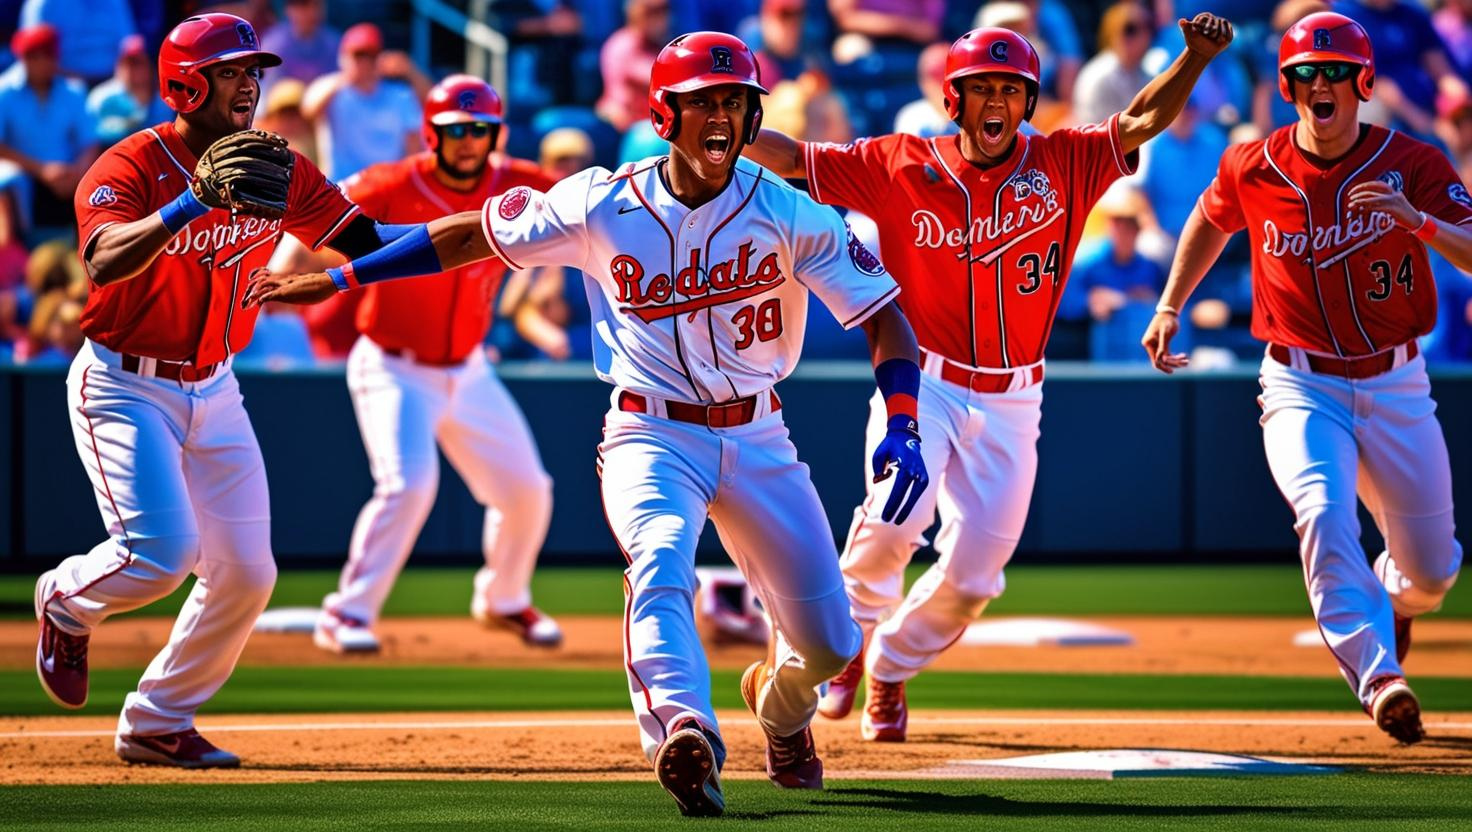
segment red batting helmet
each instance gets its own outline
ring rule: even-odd
[[[211,65],[253,55],[258,57],[260,67],[278,66],[283,62],[277,55],[261,50],[258,38],[250,23],[237,16],[221,13],[209,13],[185,19],[171,31],[161,46],[158,66],[160,93],[165,103],[180,114],[197,110],[208,97],[208,83],[200,71]]]
[[[740,84],[752,89],[744,140],[748,144],[754,142],[760,127],[762,111],[758,95],[768,92],[760,82],[760,73],[754,54],[740,39],[726,33],[703,31],[679,36],[662,49],[656,59],[651,76],[649,96],[652,123],[661,139],[672,140],[678,129],[678,112],[670,101],[671,95],[724,84]]]
[[[1354,81],[1356,94],[1361,100],[1369,101],[1374,82],[1374,63],[1372,47],[1368,34],[1360,24],[1344,15],[1332,12],[1318,12],[1304,17],[1286,31],[1280,43],[1279,54],[1279,90],[1284,100],[1292,102],[1292,90],[1286,70],[1298,64],[1335,62],[1357,64],[1360,68]]]
[[[445,78],[430,90],[423,105],[422,135],[427,148],[435,151],[439,142],[439,132],[436,127],[455,123],[478,122],[493,125],[491,147],[496,145],[497,131],[503,122],[503,101],[492,86],[483,80],[467,74],[454,74]]]
[[[983,27],[969,31],[953,43],[947,56],[943,87],[944,106],[948,115],[954,120],[959,120],[961,113],[961,96],[957,82],[963,77],[984,73],[1005,73],[1022,77],[1027,88],[1028,97],[1024,119],[1031,119],[1037,103],[1041,70],[1039,55],[1026,38],[1012,30],[998,27]]]

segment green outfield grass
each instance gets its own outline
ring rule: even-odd
[[[995,614],[1150,615],[1238,615],[1305,616],[1310,612],[1298,564],[1219,566],[1018,566],[1007,570],[1007,593],[988,608]],[[539,569],[532,584],[537,604],[553,614],[622,614],[621,571],[610,568],[564,568]],[[473,570],[456,568],[411,568],[402,575],[385,608],[388,615],[467,615]],[[271,602],[275,606],[315,606],[337,585],[337,571],[297,571],[283,571]],[[0,617],[31,617],[34,575],[0,575]],[[1472,618],[1472,591],[1453,589],[1439,616]],[[175,615],[187,590],[182,589],[169,598],[136,612],[142,615]],[[908,576],[912,581],[925,567],[912,567]]]
[[[63,831],[242,830],[506,829],[521,832],[558,829],[649,830],[725,827],[826,832],[910,829],[1035,831],[1223,829],[1246,830],[1341,830],[1375,828],[1408,832],[1465,829],[1472,814],[1472,777],[1347,774],[1323,777],[1158,778],[1110,781],[835,781],[823,792],[783,792],[762,781],[726,782],[727,816],[717,820],[685,820],[653,781],[610,782],[407,781],[256,785],[175,785],[0,788],[0,827]]]
[[[283,713],[500,710],[508,711],[628,709],[626,676],[616,670],[349,665],[297,667],[244,666],[204,708],[204,713]],[[923,673],[908,686],[911,707],[944,709],[1315,710],[1356,713],[1355,703],[1343,682],[1333,678],[1255,677],[1192,675],[1096,675],[948,672]],[[0,715],[51,715],[63,713],[45,698],[31,670],[0,671]],[[1466,679],[1417,677],[1415,687],[1428,711],[1472,711],[1472,685]],[[97,670],[91,674],[91,696],[85,713],[111,714],[120,708],[124,695],[135,687],[140,670]],[[742,709],[737,670],[713,673],[713,700],[716,707]]]

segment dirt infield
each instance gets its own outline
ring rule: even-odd
[[[1131,646],[1058,647],[975,647],[957,644],[934,664],[936,669],[1009,672],[1133,673],[1337,677],[1338,671],[1326,648],[1293,646],[1294,634],[1314,628],[1312,619],[1219,617],[1106,617],[1087,620],[1129,632],[1137,641]],[[466,618],[408,618],[384,620],[379,630],[385,648],[379,657],[344,659],[314,648],[306,635],[257,633],[247,647],[241,663],[257,665],[323,665],[348,661],[427,665],[479,666],[536,665],[567,668],[620,668],[622,630],[617,617],[571,617],[560,619],[566,634],[565,646],[556,652],[527,648],[505,633],[487,632]],[[1472,621],[1431,619],[1416,622],[1415,648],[1406,666],[1410,674],[1472,678]],[[164,644],[173,621],[139,617],[108,622],[94,634],[91,658],[94,667],[143,667]],[[0,668],[30,668],[35,648],[35,625],[31,621],[0,622]],[[761,648],[745,645],[713,645],[710,650],[711,665],[717,668],[738,669],[765,655]]]
[[[199,726],[211,739],[247,760],[242,770],[205,773],[120,765],[111,751],[115,717],[0,718],[0,782],[33,784],[145,782],[257,782],[408,778],[584,779],[644,777],[648,772],[629,712],[606,712],[208,716]],[[1169,748],[1248,754],[1279,759],[1406,771],[1472,774],[1472,713],[1438,713],[1428,716],[1429,740],[1411,748],[1397,745],[1349,708],[1338,714],[1269,712],[919,711],[911,715],[911,741],[900,746],[860,742],[856,716],[838,724],[821,720],[814,726],[830,777],[932,778],[959,776],[947,763],[1086,749]],[[1136,645],[1100,647],[954,647],[935,664],[938,669],[1034,672],[1337,676],[1335,665],[1324,647],[1294,647],[1293,637],[1313,625],[1309,619],[1112,617],[1089,620],[1131,633]],[[390,619],[381,626],[385,651],[378,657],[345,659],[315,649],[306,635],[256,634],[241,661],[253,665],[323,665],[347,661],[422,665],[614,668],[621,666],[621,629],[617,618],[565,618],[566,646],[558,651],[535,650],[461,619]],[[1472,678],[1472,621],[1418,621],[1409,669],[1413,674]],[[94,635],[91,657],[94,667],[142,667],[165,642],[169,620],[140,618],[111,621]],[[745,711],[720,714],[730,751],[726,773],[738,777],[761,777],[760,733]],[[30,668],[34,659],[34,622],[0,622],[0,668]],[[718,644],[709,650],[716,668],[736,669],[763,655],[762,647]]]
[[[376,779],[626,779],[648,776],[630,714],[622,711],[589,713],[506,713],[267,716],[212,716],[199,726],[211,739],[243,756],[245,767],[234,771],[193,772],[120,764],[111,750],[114,721],[112,717],[0,719],[0,782],[19,784],[224,783]],[[829,779],[868,777],[927,779],[963,775],[947,763],[1084,749],[1135,748],[1181,748],[1406,772],[1472,774],[1472,714],[1435,714],[1428,721],[1429,740],[1415,746],[1399,746],[1355,714],[1191,712],[921,712],[912,714],[909,742],[901,745],[865,743],[857,737],[857,716],[838,723],[819,720],[814,727]],[[760,733],[746,712],[720,713],[729,752],[725,776],[739,778],[761,777]]]

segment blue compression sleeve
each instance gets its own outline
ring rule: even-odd
[[[175,234],[193,219],[202,216],[210,210],[194,193],[192,188],[186,187],[184,191],[173,201],[160,208],[158,213],[166,229]]]
[[[443,268],[426,225],[416,225],[397,237],[392,243],[340,267],[329,268],[327,272],[340,292],[377,282],[440,273]],[[384,229],[395,229],[397,226],[383,226]]]

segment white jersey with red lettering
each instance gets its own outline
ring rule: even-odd
[[[759,594],[776,630],[775,669],[759,699],[759,719],[771,733],[784,737],[805,729],[817,707],[816,687],[839,671],[860,648],[860,635],[849,614],[832,534],[805,465],[798,461],[771,385],[790,374],[800,353],[810,289],[846,328],[857,325],[899,293],[895,283],[835,214],[748,160],[739,160],[724,191],[691,210],[672,195],[662,175],[663,156],[623,166],[614,173],[597,167],[564,180],[544,195],[521,187],[485,203],[482,226],[495,252],[514,269],[556,264],[579,268],[587,275],[597,373],[616,386],[600,452],[603,499],[610,527],[628,559],[625,660],[644,747],[651,758],[671,726],[689,716],[716,727],[709,692],[709,673],[693,620],[694,548],[707,517],[713,521],[727,551]]]

